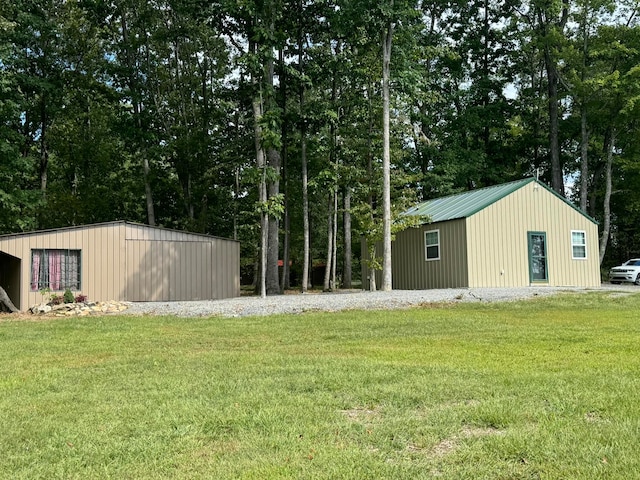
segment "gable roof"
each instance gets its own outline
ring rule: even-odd
[[[528,184],[534,182],[541,186],[580,213],[595,223],[598,223],[579,209],[575,205],[541,182],[532,177],[507,183],[483,188],[425,201],[405,211],[404,215],[428,216],[432,223],[457,219],[467,218],[482,210]]]

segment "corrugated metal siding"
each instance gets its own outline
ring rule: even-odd
[[[189,241],[183,236],[179,241],[131,239],[126,241],[127,285],[125,298],[131,301],[166,301],[216,299],[238,296],[240,287],[239,278],[239,266],[240,254],[239,243],[229,240],[207,237],[207,241]],[[163,232],[174,238],[171,232]]]
[[[419,289],[464,287],[468,286],[467,271],[467,254],[465,245],[466,233],[465,219],[446,222],[440,222],[406,230],[397,234],[392,246],[392,269],[393,287],[397,289]],[[425,261],[425,231],[439,230],[440,240],[440,260]]]
[[[528,259],[527,232],[536,230],[547,234],[547,247],[549,286],[576,286],[595,287],[600,285],[597,228],[596,224],[542,186],[532,182],[474,215],[468,219],[467,237],[469,256],[469,287],[525,286],[530,284]],[[587,235],[587,260],[572,260],[571,230],[584,230]]]
[[[20,309],[25,310],[31,305],[37,304],[45,300],[41,294],[30,290],[31,272],[31,250],[36,249],[65,249],[81,251],[81,290],[72,293],[83,293],[93,300],[100,300],[121,299],[122,283],[122,263],[117,260],[124,248],[124,243],[119,236],[117,224],[104,224],[96,226],[56,230],[7,236],[0,240],[0,250],[10,254],[21,259],[20,298]]]
[[[19,285],[19,295],[12,296],[17,302],[16,306],[22,310],[43,300],[41,293],[30,291],[31,249],[60,249],[81,250],[81,291],[73,293],[83,293],[91,300],[174,300],[211,299],[232,297],[240,294],[239,268],[240,258],[240,245],[236,241],[196,234],[161,229],[122,222],[108,223],[4,236],[0,237],[0,251],[16,258],[15,264],[20,263],[20,267],[11,272],[11,281]],[[125,240],[128,236],[139,240]],[[15,262],[5,258],[4,263]]]
[[[121,299],[121,293],[124,281],[120,258],[124,247],[124,243],[121,226],[117,224],[99,226],[95,228],[81,228],[75,231],[67,231],[74,237],[73,242],[81,252],[81,279],[82,293],[86,294],[90,299],[99,300]]]
[[[170,292],[170,281],[171,275],[176,273],[171,271],[171,266],[175,261],[175,256],[172,251],[171,244],[160,241],[138,241],[126,240],[126,263],[127,267],[125,295],[124,299],[132,301],[166,301],[171,299]]]

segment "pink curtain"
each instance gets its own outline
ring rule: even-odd
[[[31,290],[35,291],[39,290],[40,272],[40,265],[42,252],[40,251],[34,250],[32,256],[32,277]]]
[[[67,287],[73,289],[80,289],[79,285],[80,251],[73,251],[48,249],[44,250],[32,250],[31,279],[30,287],[32,291],[37,291],[42,288],[48,288],[54,291],[60,291]]]
[[[48,252],[49,256],[49,285],[50,289],[54,291],[61,290],[61,282],[62,278],[61,265],[61,252],[56,250],[51,250]]]

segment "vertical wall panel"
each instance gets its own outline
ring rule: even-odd
[[[189,288],[186,270],[189,260],[189,251],[188,244],[184,242],[176,242],[175,244],[176,248],[175,277],[179,279],[179,283],[174,298],[177,300],[183,300],[187,290]]]
[[[463,287],[467,286],[467,253],[465,245],[465,219],[451,221],[425,225],[398,233],[392,247],[392,267],[393,289],[419,289]],[[425,257],[425,231],[439,230],[440,250],[440,259],[427,261]]]
[[[212,269],[212,274],[213,290],[214,296],[218,297],[222,295],[224,291],[221,287],[220,280],[220,272],[217,266],[220,265],[224,258],[224,254],[222,246],[219,242],[214,242],[214,251]]]
[[[31,250],[35,248],[81,250],[81,289],[76,293],[83,293],[91,300],[133,300],[138,301],[182,299],[180,300],[222,298],[239,295],[239,242],[198,234],[173,231],[122,222],[107,223],[39,232],[0,236],[0,251],[15,257],[13,279],[14,287],[19,294],[19,308],[23,310],[43,300],[39,292],[30,292],[31,270]]]
[[[221,242],[217,242],[221,253],[220,258],[220,268],[217,275],[218,279],[217,283],[218,287],[217,295],[221,297],[229,295],[229,282],[226,281],[226,275],[222,272],[227,272],[229,269],[228,262],[230,255],[229,246]]]
[[[205,244],[202,261],[200,268],[201,296],[202,299],[211,298],[215,298],[213,292],[211,279],[211,275],[208,274],[209,268],[210,263],[211,265],[211,258],[213,246],[213,242],[209,242]]]
[[[530,285],[529,275],[527,231],[541,231],[547,234],[548,285],[597,287],[601,284],[598,257],[598,233],[596,224],[549,190],[535,183],[531,183],[466,219],[436,223],[399,233],[392,245],[394,289],[446,288],[453,287],[501,287]],[[441,260],[424,261],[424,231],[440,229]],[[587,259],[572,259],[571,230],[585,231],[587,239]],[[367,279],[368,269],[362,261],[363,288],[369,288]],[[363,260],[367,259],[368,253],[363,241]],[[380,285],[381,277],[378,271],[375,282]]]
[[[128,253],[135,244],[146,245],[147,253],[141,253],[138,260],[139,268],[135,270],[139,278],[138,282],[145,286],[141,293],[128,298],[138,300],[148,299],[158,301],[177,300],[213,299],[239,295],[239,246],[237,242],[213,237],[184,235],[174,236],[169,231],[169,238],[180,238],[179,242],[175,240],[164,241],[130,240],[126,241]],[[127,263],[133,262],[133,255],[127,254]],[[134,280],[129,270],[129,284]],[[134,288],[128,288],[127,292],[132,292]]]
[[[229,253],[226,248],[224,244],[220,244],[220,251],[219,264],[223,267],[218,271],[217,278],[217,282],[219,286],[218,295],[222,296],[226,294],[227,290],[227,285],[223,276],[222,273],[228,269],[225,266],[228,254]]]
[[[518,286],[529,285],[527,231],[546,232],[549,285],[560,286],[600,286],[598,258],[589,254],[597,251],[597,225],[552,193],[535,183],[531,183],[469,218],[468,238],[470,255],[479,260],[470,264],[470,286]],[[573,260],[571,250],[571,230],[581,230],[587,233],[588,258],[584,260]]]

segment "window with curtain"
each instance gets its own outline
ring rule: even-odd
[[[81,290],[80,277],[80,250],[44,249],[32,249],[31,274],[31,291],[37,291],[48,288],[53,291],[60,291],[68,289],[73,290]]]

